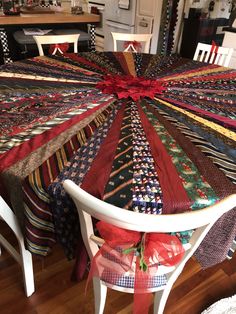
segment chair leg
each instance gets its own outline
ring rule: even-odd
[[[33,268],[32,257],[31,253],[27,250],[25,248],[24,243],[22,240],[18,240],[18,241],[20,248],[21,253],[22,267],[24,284],[25,292],[27,297],[31,296],[34,292],[35,291],[34,278]]]
[[[104,309],[106,300],[107,291],[107,287],[103,284],[102,284],[100,279],[96,277],[94,277],[93,280],[94,293],[95,305],[95,314],[103,314]]]
[[[20,265],[22,269],[23,275],[23,279],[24,283],[25,293],[27,297],[31,296],[35,290],[34,281],[33,265],[32,261],[32,257],[31,253],[27,250],[25,248],[24,241],[22,235],[18,233],[14,233],[17,237],[18,245],[19,243],[20,252],[18,252],[0,233],[0,244],[2,244],[9,253]]]
[[[0,217],[4,220],[14,233],[17,239],[19,246],[20,250],[20,254],[0,233],[0,242],[13,257],[21,266],[23,273],[23,278],[24,282],[25,292],[28,298],[35,290],[33,269],[32,256],[30,252],[26,249],[24,243],[24,239],[19,225],[16,217],[12,210],[8,206],[3,200],[4,199],[0,198]]]
[[[153,313],[156,314],[163,314],[166,303],[167,300],[172,286],[165,286],[167,287],[163,290],[155,292],[154,297],[154,308]]]
[[[156,292],[154,296],[154,314],[163,314],[166,303],[171,290],[173,285],[181,272],[182,272],[183,269],[186,261],[184,260],[182,260],[180,264],[176,268],[170,276],[169,274],[169,278],[167,283],[163,290],[159,291]]]

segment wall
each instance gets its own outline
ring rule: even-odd
[[[236,1],[232,0],[213,0],[215,1],[209,0],[186,0],[185,5],[185,15],[186,19],[188,17],[189,9],[191,8],[202,9],[202,12],[206,12],[207,15],[208,13],[208,17],[213,19],[218,18],[227,18],[228,20],[231,10],[233,1],[234,2]],[[209,11],[209,5],[211,2],[214,3],[213,7],[213,11]]]
[[[71,6],[77,6],[75,5],[82,6],[82,8],[84,12],[88,12],[87,3],[88,5],[88,0],[61,0],[61,5],[64,11],[69,12],[71,11]],[[96,3],[96,0],[95,1]]]

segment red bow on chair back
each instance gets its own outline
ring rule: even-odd
[[[215,42],[216,41],[212,41],[211,50],[210,52],[213,53],[217,54],[219,47]]]
[[[118,279],[125,275],[125,273],[130,272],[134,275],[134,309],[133,313],[138,314],[143,314],[148,313],[149,306],[151,301],[151,293],[148,293],[149,284],[151,281],[150,279],[156,274],[159,264],[167,266],[172,266],[180,262],[183,256],[184,252],[183,246],[176,236],[160,233],[143,233],[119,228],[104,222],[99,221],[96,226],[101,236],[105,242],[93,259],[91,265],[88,281],[94,276],[102,278],[103,274],[110,271],[112,275],[108,283],[115,285]]]
[[[211,61],[214,63],[218,52],[219,46],[214,42],[216,41],[212,41],[211,49],[210,54],[210,55],[214,54],[214,59]]]
[[[49,50],[49,54],[54,55],[58,52],[63,55],[69,48],[69,43],[64,43],[60,44],[54,44],[50,45]]]
[[[141,52],[142,46],[140,42],[133,40],[135,41],[128,41],[124,42],[124,51],[140,52]]]

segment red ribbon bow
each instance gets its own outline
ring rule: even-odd
[[[50,45],[49,50],[49,54],[54,55],[58,52],[63,55],[69,48],[69,43],[64,43],[60,44],[56,44]]]
[[[151,293],[147,293],[150,280],[156,273],[159,265],[160,264],[168,266],[172,266],[180,262],[184,253],[183,247],[180,241],[176,236],[160,233],[142,233],[135,231],[127,230],[119,228],[104,222],[99,221],[96,226],[100,234],[105,242],[93,259],[91,265],[88,281],[94,276],[102,278],[104,272],[109,271],[116,274],[116,276],[112,275],[110,283],[115,285],[117,278],[119,278],[127,272],[134,273],[134,314],[143,314],[148,313],[148,309],[151,301]]]
[[[212,41],[211,49],[210,54],[211,57],[212,53],[214,57],[213,58],[212,63],[214,63],[216,58],[219,47],[215,42],[216,41]]]
[[[211,49],[210,53],[213,53],[217,54],[219,47],[215,42],[216,41],[212,41]]]
[[[124,44],[124,48],[125,50],[123,51],[130,51],[137,52],[141,52],[142,46],[140,42],[133,40],[135,41],[125,41]]]
[[[131,97],[135,101],[136,101],[143,97],[148,97],[152,99],[154,98],[156,94],[161,94],[165,91],[166,87],[164,82],[160,80],[148,79],[141,77],[135,77],[128,75],[120,76],[122,75],[108,75],[104,76],[104,80],[98,83],[97,83],[96,87],[102,90],[103,93],[116,94],[119,99]]]

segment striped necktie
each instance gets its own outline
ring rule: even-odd
[[[122,123],[119,142],[116,150],[116,154],[113,163],[111,172],[108,183],[106,187],[103,199],[107,202],[111,203],[123,208],[128,208],[132,201],[132,192],[133,170],[133,156],[132,139],[131,116],[131,108],[128,103],[128,105],[126,108]]]
[[[157,174],[155,170],[154,162],[149,145],[146,138],[138,112],[137,105],[133,102],[127,102],[127,106],[125,112],[122,124],[119,142],[116,150],[116,154],[113,163],[111,172],[105,191],[103,199],[107,202],[123,208],[139,212],[158,214],[162,212],[163,203],[162,200],[162,193]]]

